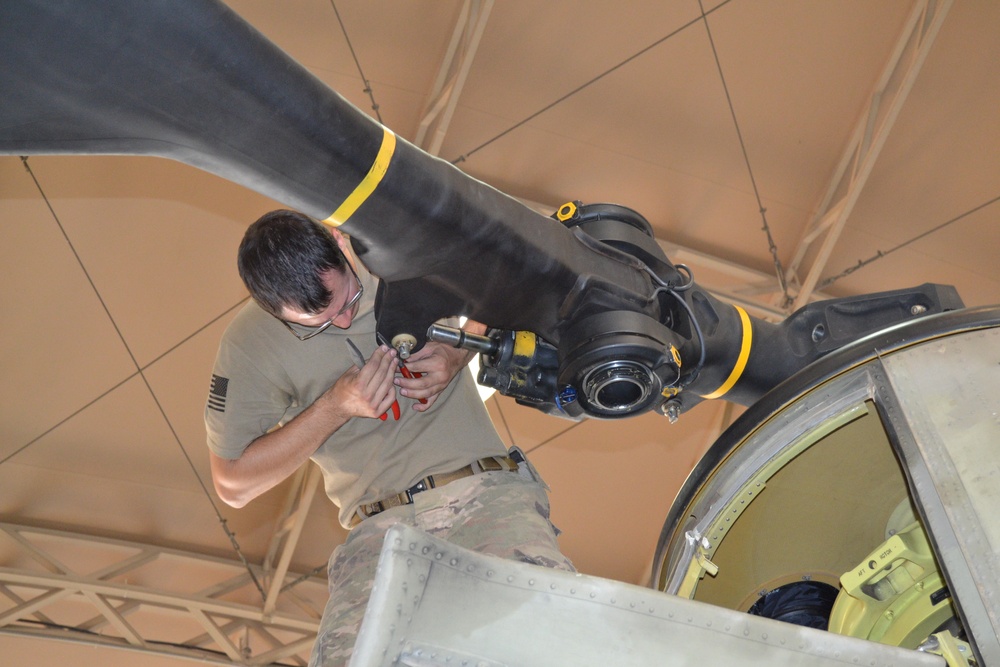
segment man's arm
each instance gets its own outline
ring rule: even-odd
[[[395,383],[400,389],[400,394],[413,399],[426,399],[426,403],[415,403],[412,407],[420,412],[430,408],[439,395],[459,372],[467,366],[476,353],[444,344],[429,341],[422,348],[407,359],[406,366],[410,371],[421,374],[422,378],[412,378],[396,377]],[[487,327],[483,324],[469,320],[462,328],[467,332],[481,335],[486,333]]]
[[[211,471],[216,492],[225,503],[234,507],[243,507],[251,500],[272,488],[291,475],[336,431],[354,417],[376,418],[386,412],[396,398],[393,380],[396,366],[395,351],[383,346],[378,348],[362,369],[351,368],[311,405],[282,427],[256,438],[237,459],[226,459],[210,452]]]

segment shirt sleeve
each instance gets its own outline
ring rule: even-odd
[[[217,456],[227,459],[238,459],[247,447],[255,440],[281,423],[293,404],[293,397],[273,379],[268,377],[246,354],[242,349],[224,338],[221,343],[213,370],[205,413],[205,421],[208,447]]]

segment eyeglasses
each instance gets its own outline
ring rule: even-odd
[[[348,266],[357,284],[358,288],[357,293],[347,301],[343,307],[333,316],[327,321],[321,325],[317,326],[309,326],[296,323],[296,326],[307,330],[305,334],[300,333],[293,328],[292,324],[284,320],[280,320],[285,326],[295,337],[301,341],[305,341],[313,337],[318,335],[333,325],[333,321],[338,318],[350,309],[359,301],[363,294],[363,287],[357,274],[353,267],[348,262]]]

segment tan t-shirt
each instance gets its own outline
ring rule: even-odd
[[[367,358],[376,350],[374,304],[377,280],[358,263],[358,270],[365,292],[349,330],[333,327],[306,341],[298,341],[282,324],[251,301],[237,315],[222,337],[213,373],[212,387],[205,413],[208,446],[218,457],[237,459],[250,443],[277,425],[284,424],[303,411],[353,365],[345,340],[349,337]],[[322,444],[312,457],[324,473],[326,493],[341,508],[340,521],[345,527],[359,504],[369,503],[406,489],[427,475],[453,471],[477,459],[505,454],[506,450],[494,428],[469,371],[461,371],[426,412],[412,410],[413,400],[398,396],[401,415],[397,422],[390,413],[386,420],[354,417]]]

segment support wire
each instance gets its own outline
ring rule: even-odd
[[[355,63],[364,84],[363,92],[367,94],[371,102],[371,107],[379,123],[383,123],[379,110],[379,105],[376,103],[370,82],[365,76],[349,36],[345,25],[342,20],[334,0],[330,0],[331,5],[339,23],[347,44]]]
[[[704,8],[702,0],[698,0],[706,31],[732,118],[762,220],[762,229],[765,233],[774,264],[778,283],[784,298],[785,307],[793,301],[789,294],[778,252],[766,216],[766,209],[763,204],[750,162],[744,139],[737,118],[734,105],[727,85],[721,64]]]

